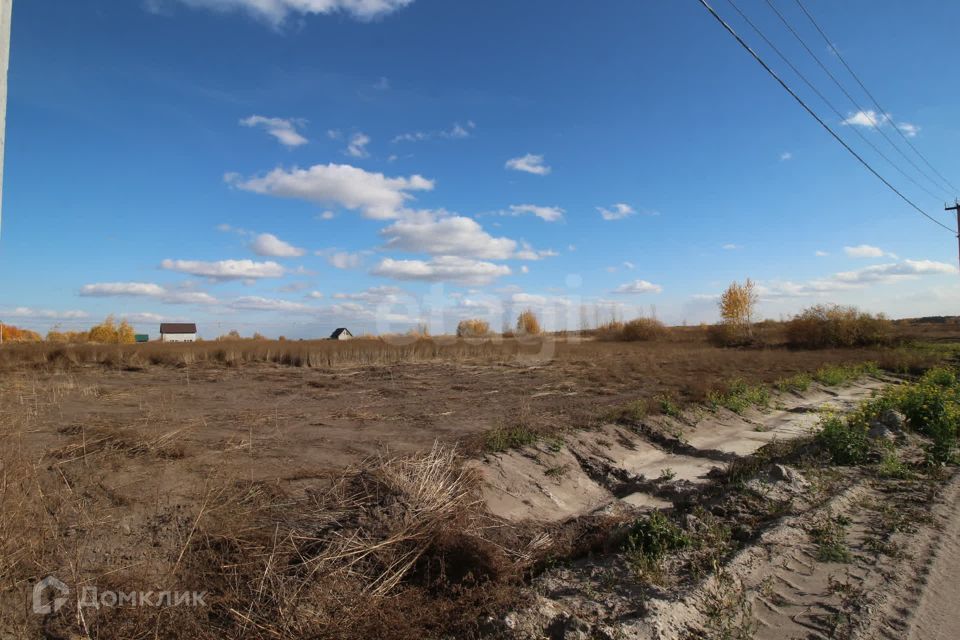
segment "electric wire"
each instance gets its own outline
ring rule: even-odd
[[[794,0],[813,25],[827,44],[832,52],[836,56],[866,94],[880,113],[889,114],[886,110],[881,107],[878,101],[846,61],[840,52],[804,5],[801,0]],[[947,185],[957,194],[960,190],[938,171],[911,141],[901,128],[891,120],[894,127],[903,139],[930,169]]]
[[[957,231],[944,224],[926,212],[900,191],[876,170],[838,135],[762,58],[743,39],[717,12],[706,0],[697,0],[736,41],[741,47],[745,49],[766,72],[778,82],[785,91],[812,117],[838,142],[871,173],[912,208],[935,224],[947,230],[956,235]]]
[[[726,1],[754,31],[805,84],[842,120],[844,116],[840,111],[796,66],[764,33],[738,6],[733,0]],[[935,194],[905,171],[879,148],[859,129],[855,127],[851,130],[865,143],[904,177],[935,200],[940,199],[939,195]]]
[[[893,148],[919,173],[938,189],[949,195],[954,195],[932,178],[903,151],[886,132],[882,126],[888,116],[882,111],[874,114],[872,118],[867,112],[821,60],[787,19],[776,7],[771,0],[765,0],[765,2],[818,65],[830,78],[850,101],[859,113],[872,120],[871,126],[882,135]]]

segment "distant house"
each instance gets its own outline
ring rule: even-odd
[[[195,323],[161,323],[160,328],[161,342],[195,342],[197,338],[197,328]]]
[[[344,328],[338,328],[331,334],[330,339],[335,340],[348,340],[354,337],[348,329]]]

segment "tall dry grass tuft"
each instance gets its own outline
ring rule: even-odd
[[[0,576],[8,587],[11,580],[35,580],[50,571],[77,583],[119,590],[203,590],[207,593],[203,607],[115,607],[79,610],[73,600],[53,616],[26,616],[16,629],[24,636],[96,638],[106,640],[148,637],[212,639],[285,638],[388,638],[459,637],[475,634],[484,619],[518,603],[523,570],[540,557],[550,539],[542,535],[523,538],[514,528],[488,515],[482,507],[478,479],[453,448],[437,444],[426,454],[400,457],[373,457],[324,485],[294,496],[264,483],[228,483],[205,489],[201,505],[158,530],[163,546],[147,546],[143,561],[123,561],[118,570],[67,576],[53,569],[77,562],[63,553],[74,526],[91,527],[85,520],[64,522],[57,541],[48,540],[44,549],[22,548],[6,542],[24,538],[9,530],[9,516],[18,513],[17,526],[44,527],[50,505],[37,500],[37,493],[23,494],[21,486],[1,494],[5,510],[0,533],[11,534],[0,541]]]
[[[436,445],[427,455],[370,459],[323,490],[309,492],[304,498],[263,505],[241,518],[247,525],[230,519],[205,524],[190,552],[191,563],[184,566],[191,575],[203,575],[204,584],[216,584],[217,604],[209,615],[225,622],[219,630],[223,637],[309,637],[350,638],[383,637],[414,638],[432,634],[427,630],[442,628],[452,631],[478,623],[480,610],[510,593],[524,563],[532,560],[529,553],[509,553],[491,539],[491,532],[501,532],[479,506],[478,479],[466,468],[454,449]],[[235,515],[243,511],[232,507],[223,512]],[[404,616],[396,616],[396,607],[403,607]]]

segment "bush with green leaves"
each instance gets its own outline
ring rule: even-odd
[[[626,545],[629,552],[636,553],[651,559],[660,559],[669,552],[681,549],[689,546],[691,542],[687,535],[681,528],[660,512],[654,512],[648,516],[635,522],[628,532],[626,541]]]
[[[726,392],[714,391],[709,392],[707,399],[714,410],[721,406],[739,414],[751,406],[765,408],[769,406],[770,398],[769,388],[763,385],[751,385],[740,379],[735,379],[730,383]]]
[[[829,454],[834,464],[846,466],[863,464],[868,460],[870,449],[870,440],[868,436],[869,427],[859,420],[849,421],[840,416],[831,415],[824,418],[821,423],[821,429],[816,436],[817,443]]]
[[[854,411],[844,417],[833,415],[823,419],[816,441],[828,453],[836,465],[859,465],[868,461],[875,446],[867,436],[871,426],[892,409],[904,414],[907,428],[931,439],[925,446],[929,464],[940,465],[958,462],[958,436],[960,432],[960,381],[955,370],[947,367],[937,367],[929,371],[917,382],[892,389],[863,403]],[[883,452],[878,450],[882,465]]]

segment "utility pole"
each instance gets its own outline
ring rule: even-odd
[[[955,204],[952,206],[946,206],[945,209],[947,211],[954,211],[956,212],[958,228],[958,250],[960,250],[960,201],[955,200]]]
[[[5,132],[7,104],[7,83],[11,34],[12,0],[0,0],[0,223],[2,221],[3,162],[5,146]]]

